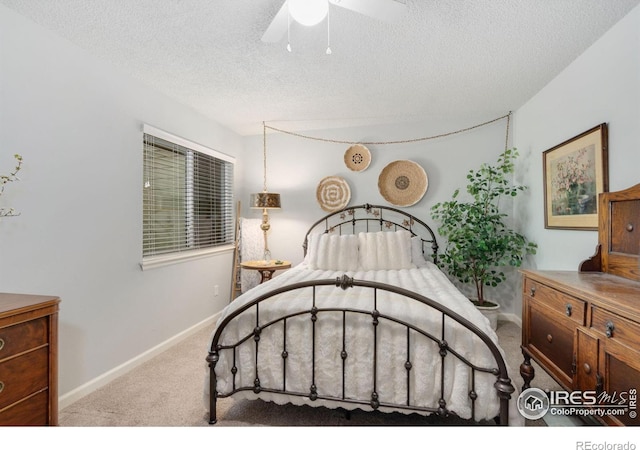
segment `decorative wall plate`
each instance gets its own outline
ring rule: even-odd
[[[411,206],[418,202],[425,194],[428,186],[428,180],[427,175],[423,168],[418,164],[412,161],[406,160],[399,160],[388,164],[381,172],[378,181],[378,187],[379,191],[386,201],[393,205],[400,206]]]
[[[345,164],[350,170],[355,171],[364,171],[369,165],[371,161],[371,156],[370,152],[366,146],[360,144],[356,144],[349,147],[346,151],[344,155],[344,160]]]
[[[351,193],[349,185],[343,178],[336,176],[329,176],[322,179],[317,186],[316,194],[317,200],[320,206],[324,211],[329,212],[337,211],[346,207],[350,200]]]

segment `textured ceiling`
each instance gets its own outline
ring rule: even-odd
[[[293,23],[289,34],[293,52],[286,51],[287,38],[275,43],[262,43],[261,37],[284,0],[0,0],[0,2],[137,78],[242,135],[260,133],[262,120],[292,130],[415,121],[444,116],[492,119],[520,107],[633,8],[640,0],[401,0],[408,6],[406,15],[394,23],[386,23],[333,5],[330,15],[331,56],[324,53],[328,42],[326,22],[310,29]]]

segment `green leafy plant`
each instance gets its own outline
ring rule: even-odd
[[[466,190],[470,197],[468,201],[459,200],[460,189],[455,190],[450,201],[437,203],[431,208],[432,216],[440,225],[437,232],[448,241],[440,260],[448,273],[463,283],[474,283],[477,296],[476,305],[488,305],[484,295],[484,286],[494,287],[506,279],[506,274],[500,269],[506,266],[519,267],[527,254],[535,254],[538,245],[528,241],[525,237],[508,226],[506,214],[500,211],[499,204],[501,199],[516,197],[526,186],[512,184],[510,175],[514,170],[514,162],[518,155],[517,148],[505,150],[499,157],[495,165],[483,163],[478,170],[470,170],[467,175],[468,184]]]
[[[14,157],[16,160],[16,165],[12,172],[9,173],[9,175],[0,175],[0,195],[3,195],[6,185],[10,182],[14,182],[20,179],[16,176],[21,169],[22,163],[22,156],[18,154],[15,154]],[[13,208],[0,208],[0,218],[5,217],[17,216],[18,215]]]

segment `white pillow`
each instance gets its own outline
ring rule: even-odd
[[[406,269],[416,267],[412,264],[411,257],[411,234],[405,230],[383,232],[385,231],[366,233],[362,232],[358,234],[360,265],[363,270],[383,270]]]
[[[321,235],[322,234],[316,233],[314,234],[309,234],[307,237],[307,245],[306,254],[304,260],[308,264],[310,268],[316,268],[311,266],[317,266],[316,258],[317,260],[317,248]]]
[[[420,236],[411,236],[411,259],[413,264],[418,267],[422,267],[428,264],[424,257],[423,250],[423,245],[422,240]]]
[[[356,235],[341,235],[324,233],[319,235],[310,235],[308,240],[307,257],[308,268],[315,269],[341,271],[355,271],[358,267],[358,240]]]

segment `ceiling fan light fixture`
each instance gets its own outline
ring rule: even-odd
[[[306,26],[314,26],[321,22],[327,15],[329,6],[328,4],[328,0],[288,0],[288,7],[290,16],[297,22]]]

